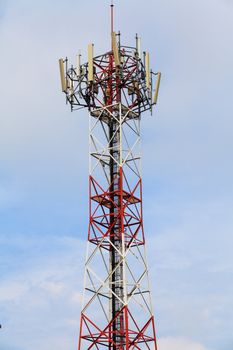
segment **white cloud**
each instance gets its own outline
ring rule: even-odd
[[[16,257],[13,262],[15,264],[14,271],[3,274],[1,278],[0,295],[0,306],[3,328],[1,334],[1,344],[6,344],[5,348],[13,348],[15,344],[12,334],[17,338],[17,346],[22,350],[40,349],[43,343],[44,350],[48,350],[52,347],[71,349],[75,348],[77,341],[81,302],[81,295],[83,276],[80,275],[80,263],[83,266],[84,251],[83,246],[83,242],[68,236],[60,237],[51,237],[45,236],[40,239],[35,235],[31,235],[27,242],[27,236],[22,236],[17,240],[12,239],[8,240],[3,237],[1,241],[1,247],[5,249],[13,250]],[[20,250],[22,255],[26,252],[32,252],[32,255],[28,253],[27,260],[27,264],[22,265],[18,263],[21,258],[19,252]],[[53,247],[53,250],[47,248],[50,243]],[[27,336],[28,332],[37,336]],[[0,266],[3,258],[1,255],[0,260]],[[26,243],[24,248],[23,244],[24,240]],[[47,339],[44,345],[43,339]]]
[[[3,303],[11,301],[14,302],[19,301],[20,298],[27,292],[28,292],[28,288],[25,282],[19,283],[11,281],[4,283],[0,286],[0,302]]]
[[[164,334],[182,336],[192,339],[198,339],[203,344],[215,349],[215,345],[223,339],[231,338],[232,319],[228,310],[232,310],[233,306],[232,299],[232,280],[228,277],[233,269],[232,252],[229,243],[232,239],[232,224],[230,204],[225,200],[213,201],[206,199],[196,201],[186,198],[179,202],[171,202],[168,197],[168,202],[164,201],[157,203],[154,209],[151,201],[149,212],[153,219],[148,219],[146,210],[147,227],[154,235],[150,234],[147,241],[148,245],[148,255],[151,267],[150,273],[153,283],[153,297],[155,310],[157,329]],[[163,217],[167,222],[159,222]]]
[[[162,338],[158,340],[158,349],[161,350],[207,350],[207,348],[197,342],[191,341],[187,339],[179,338],[168,337],[166,338]]]
[[[72,302],[73,302],[80,305],[82,300],[82,293],[78,292],[75,293],[74,292],[71,298]]]
[[[64,283],[58,282],[54,282],[48,281],[46,282],[42,282],[40,285],[41,288],[48,292],[53,296],[61,295],[65,287]]]

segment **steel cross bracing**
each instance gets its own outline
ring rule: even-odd
[[[142,193],[140,163],[141,158],[140,147],[140,116],[130,109],[122,108],[122,104],[118,103],[98,111],[98,117],[93,118],[90,114],[90,221],[88,237],[89,242],[85,268],[85,289],[81,319],[80,342],[85,342],[83,349],[90,348],[94,345],[103,346],[110,343],[111,348],[121,349],[126,348],[141,348],[140,343],[147,344],[149,349],[155,349],[155,341],[154,322],[152,310],[146,258],[145,253],[145,245],[142,216]],[[108,117],[109,121],[113,121],[115,126],[113,132],[109,133],[110,125],[105,121],[101,120],[103,114]],[[111,175],[111,164],[115,164],[115,173]],[[119,140],[114,144],[115,139]]]
[[[142,208],[141,151],[141,138],[140,123],[142,113],[151,109],[157,101],[160,78],[160,73],[154,73],[149,70],[149,56],[146,52],[142,60],[137,37],[137,47],[130,47],[122,46],[120,42],[120,36],[112,32],[112,50],[102,55],[93,58],[93,46],[89,44],[88,53],[88,62],[81,65],[79,56],[77,67],[68,67],[68,60],[60,60],[60,64],[62,88],[65,93],[67,101],[73,110],[85,107],[89,108],[89,138],[90,160],[89,167],[90,171],[89,184],[89,216],[88,243],[85,266],[85,276],[83,300],[81,315],[79,341],[79,350],[99,349],[108,348],[113,350],[134,349],[157,349],[154,321],[152,309],[145,248]]]

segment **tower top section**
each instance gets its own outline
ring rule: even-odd
[[[115,32],[114,28],[113,3],[111,3],[111,43],[109,51],[98,56],[94,55],[94,43],[88,45],[88,59],[86,63],[81,62],[81,55],[77,55],[76,65],[69,65],[68,58],[59,60],[62,90],[72,110],[86,107],[89,111],[89,149],[90,155],[89,168],[90,172],[89,185],[89,211],[88,244],[85,266],[85,278],[79,337],[78,350],[96,349],[101,350],[127,350],[140,349],[157,350],[154,322],[148,276],[148,270],[144,248],[145,244],[142,209],[141,149],[140,145],[141,135],[140,126],[142,113],[156,105],[157,101],[161,74],[150,69],[149,52],[141,52],[141,41],[137,34],[134,45],[126,46],[122,44],[120,32]]]
[[[110,6],[111,14],[111,49],[103,54],[96,56],[94,54],[94,43],[88,44],[88,60],[84,63],[81,62],[81,55],[77,54],[75,65],[69,65],[68,58],[59,60],[61,83],[62,90],[66,95],[66,100],[71,105],[71,111],[86,107],[94,117],[99,110],[104,108],[114,110],[120,102],[123,110],[130,110],[132,117],[140,116],[143,111],[152,110],[153,106],[157,104],[161,73],[153,71],[150,67],[150,59],[148,51],[141,52],[141,38],[136,34],[134,46],[126,46],[121,43],[121,34],[114,31],[114,6],[112,1]]]

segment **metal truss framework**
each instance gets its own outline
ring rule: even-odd
[[[73,110],[85,107],[89,108],[89,143],[90,147],[89,210],[88,246],[86,255],[83,303],[82,307],[78,350],[103,349],[121,350],[134,349],[150,349],[157,350],[154,319],[152,310],[147,261],[145,251],[145,239],[143,225],[142,201],[141,158],[141,136],[140,125],[142,112],[152,108],[157,101],[160,74],[149,71],[149,55],[145,54],[144,62],[141,58],[137,41],[136,47],[128,47],[120,45],[120,36],[112,32],[112,50],[97,57],[92,57],[92,48],[89,44],[89,52],[88,63],[69,68],[67,61],[60,60],[61,77],[62,87]],[[154,79],[156,79],[154,102],[152,98]]]
[[[90,178],[89,182],[90,196],[90,221],[88,233],[88,247],[85,268],[85,284],[79,342],[79,349],[101,348],[106,346],[117,349],[156,349],[156,341],[148,276],[148,270],[145,252],[145,243],[142,212],[142,186],[140,166],[140,117],[130,109],[122,108],[122,103],[113,105],[93,111],[90,116]],[[108,131],[109,125],[103,117],[108,115],[108,120],[115,120],[116,127],[111,137]],[[111,160],[119,170],[112,178],[110,169]],[[117,134],[121,140],[114,150],[112,146],[112,141]],[[118,256],[113,269],[109,256]],[[115,307],[113,318],[113,299]],[[113,183],[117,184],[113,190]],[[112,205],[115,209],[110,211]]]

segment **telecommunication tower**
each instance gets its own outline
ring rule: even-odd
[[[119,350],[134,349],[157,349],[154,319],[152,308],[147,263],[145,252],[145,239],[143,225],[142,202],[142,192],[140,138],[141,138],[140,123],[143,112],[150,110],[157,102],[161,73],[150,71],[149,52],[141,52],[141,40],[136,34],[136,46],[123,46],[120,34],[113,30],[113,5],[111,5],[111,50],[98,56],[94,56],[94,44],[88,44],[88,62],[82,63],[79,54],[75,66],[69,66],[67,59],[59,61],[62,89],[70,106],[72,111],[87,107],[89,112],[89,213],[88,244],[85,266],[84,291],[80,323],[78,350],[103,349]]]

